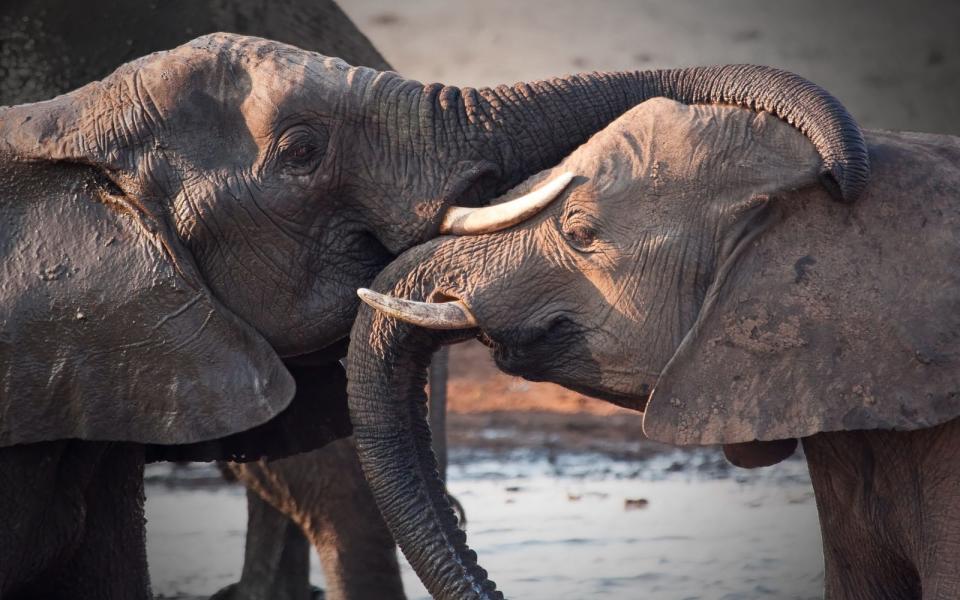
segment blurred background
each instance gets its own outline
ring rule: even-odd
[[[672,449],[648,442],[642,436],[640,416],[547,384],[533,384],[498,373],[482,347],[470,342],[451,351],[449,394],[450,489],[469,514],[470,542],[502,588],[519,598],[804,599],[821,597],[823,573],[816,508],[802,455],[770,468],[747,471],[731,468],[717,449]],[[723,63],[760,63],[786,68],[817,82],[839,98],[864,127],[960,134],[960,2],[689,0],[347,0],[339,4],[399,73],[419,80],[477,87],[593,70],[641,69]],[[243,487],[225,484],[211,464],[182,468],[160,463],[147,468],[148,547],[155,593],[165,598],[201,598],[240,578],[247,514]],[[21,51],[34,41],[35,23],[16,20],[5,24],[0,52]],[[405,586],[411,599],[427,595],[406,566]],[[104,46],[124,44],[123,32],[95,40]],[[322,574],[313,555],[312,578],[322,586]],[[15,73],[5,71],[6,85],[16,86]],[[23,99],[36,100],[24,86]]]
[[[577,71],[636,69],[731,63],[755,63],[776,66],[801,74],[829,90],[843,102],[864,127],[958,134],[960,125],[960,3],[943,1],[849,0],[485,0],[481,2],[430,0],[347,0],[340,5],[398,71],[413,78],[474,87],[547,77]]]

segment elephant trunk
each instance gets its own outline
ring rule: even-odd
[[[637,104],[654,97],[665,97],[687,104],[728,104],[772,113],[800,130],[815,146],[823,160],[823,184],[839,199],[852,202],[864,190],[869,174],[869,158],[861,130],[846,109],[825,90],[797,75],[766,66],[731,65],[667,70],[581,74],[536,82],[477,89],[418,83],[389,72],[378,72],[362,67],[352,69],[348,77],[365,111],[374,137],[385,129],[398,132],[387,139],[396,146],[388,154],[407,157],[393,165],[393,181],[406,182],[402,201],[377,204],[378,240],[395,255],[436,236],[442,230],[445,214],[452,204],[479,206],[509,190],[533,174],[553,166],[603,128]],[[418,188],[410,173],[438,174],[443,177],[440,191],[435,187]]]
[[[476,554],[466,546],[466,534],[458,528],[457,519],[448,499],[431,446],[431,434],[427,419],[425,386],[427,369],[432,354],[441,343],[462,339],[470,335],[468,331],[438,333],[427,331],[387,317],[363,305],[352,330],[348,366],[349,409],[361,464],[377,503],[393,536],[433,598],[455,600],[496,600],[504,597],[477,562]],[[403,273],[404,269],[394,269],[398,262],[410,267],[409,256],[424,257],[425,246],[421,246],[404,255],[381,275],[374,287],[385,287],[378,282],[390,281],[390,273]],[[424,297],[414,291],[402,290],[403,295]]]
[[[864,190],[869,174],[869,163],[866,145],[858,125],[837,99],[818,86],[795,74],[769,67],[750,65],[727,65],[650,71],[582,74],[531,83],[476,90],[447,88],[437,93],[462,96],[461,103],[439,102],[439,106],[451,106],[465,114],[471,130],[468,138],[485,137],[494,141],[495,157],[491,160],[501,166],[498,194],[508,190],[532,174],[554,165],[606,125],[637,104],[654,97],[665,97],[687,104],[728,104],[771,113],[788,122],[810,139],[823,159],[823,181],[834,196],[847,201],[853,201]]]

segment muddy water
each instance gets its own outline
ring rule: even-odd
[[[470,541],[500,585],[513,598],[707,599],[742,600],[768,598],[804,599],[821,597],[823,574],[816,510],[804,462],[793,459],[775,467],[749,472],[725,468],[715,452],[671,453],[640,462],[617,462],[600,455],[538,457],[530,455],[487,457],[476,454],[454,456],[449,486],[468,511]],[[152,466],[147,491],[148,549],[155,592],[166,597],[204,597],[240,577],[246,514],[243,488],[214,485],[169,485],[167,465]],[[405,565],[404,582],[410,598],[428,598],[414,574]],[[209,476],[210,471],[203,467],[178,472],[177,479]],[[314,556],[312,579],[322,585],[322,576]]]

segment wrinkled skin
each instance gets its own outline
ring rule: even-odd
[[[960,402],[957,398],[960,285],[960,138],[919,134],[875,133],[867,135],[873,174],[865,193],[851,206],[834,203],[815,180],[819,156],[801,136],[774,118],[728,107],[689,107],[658,98],[635,108],[555,167],[522,184],[516,194],[567,170],[578,178],[539,216],[502,233],[470,238],[442,238],[402,255],[377,278],[376,289],[403,298],[441,302],[457,299],[467,305],[501,369],[530,379],[552,381],[645,413],[644,429],[651,438],[676,443],[723,443],[733,462],[749,467],[770,464],[788,457],[802,437],[821,518],[828,599],[956,598],[960,593],[960,519]],[[374,490],[383,472],[410,464],[405,450],[382,454],[363,432],[374,408],[362,400],[376,393],[382,407],[408,403],[415,412],[422,359],[408,357],[478,331],[426,331],[364,307],[355,325],[350,355],[351,405],[363,463]],[[407,390],[406,398],[383,397],[384,389]]]
[[[288,2],[234,1],[228,6],[173,0],[150,6],[109,2],[8,2],[0,12],[6,13],[0,35],[5,51],[0,61],[4,76],[0,82],[0,106],[46,99],[109,75],[116,67],[130,58],[173,47],[206,32],[229,31],[266,37],[343,58],[351,63],[385,70],[389,65],[333,2]],[[263,490],[266,501],[254,492],[248,492],[249,516],[243,579],[217,597],[253,600],[302,600],[309,596],[309,554],[311,542],[322,557],[328,598],[404,598],[394,546],[370,494],[356,491],[365,484],[351,443],[339,440],[330,446],[288,458],[276,467],[286,478],[297,478],[305,496],[316,501],[313,506],[288,501],[277,504],[281,510],[297,507],[301,522],[308,515],[313,528],[308,541],[300,527],[267,501],[287,494],[283,476],[262,477],[256,489]],[[329,402],[344,405],[346,396],[339,365],[330,364],[341,390]],[[298,377],[327,377],[327,369],[321,366],[312,374],[306,366],[299,369]],[[269,474],[274,463],[261,461],[250,467]],[[94,526],[119,536],[110,520]],[[130,529],[132,546],[143,544],[136,529]],[[132,568],[124,574],[132,580],[146,575]],[[71,487],[70,481],[60,481],[57,488],[62,491]],[[307,418],[296,426],[303,429],[316,420]],[[252,457],[264,452],[264,448],[250,448]],[[322,493],[335,484],[339,488],[328,496]],[[233,469],[246,470],[245,463],[233,463]],[[74,517],[65,517],[63,527],[69,528]],[[105,552],[90,559],[107,561]],[[360,533],[339,533],[345,527]],[[293,449],[270,453],[280,456]],[[134,471],[129,485],[136,486]],[[349,431],[347,422],[338,429]]]
[[[0,109],[0,319],[6,324],[0,344],[0,444],[16,454],[35,443],[67,439],[148,443],[149,458],[246,458],[276,456],[317,446],[348,433],[343,406],[296,400],[298,385],[282,360],[320,350],[345,336],[356,308],[355,287],[367,284],[395,253],[435,236],[442,214],[452,202],[476,206],[553,163],[629,107],[650,96],[668,94],[692,102],[725,102],[771,109],[791,119],[825,152],[828,178],[845,197],[862,185],[864,171],[846,160],[848,149],[834,141],[852,125],[816,87],[771,69],[738,66],[643,73],[591,74],[493,89],[473,90],[421,84],[266,40],[219,33],[130,63],[95,83],[49,101]],[[139,480],[138,459],[117,479]],[[312,440],[303,431],[303,410],[314,417]],[[3,576],[4,589],[24,588],[22,578]],[[132,561],[143,554],[129,547],[122,555]],[[61,548],[50,546],[48,561],[58,560]],[[121,597],[143,597],[143,585]],[[123,497],[135,513],[139,497]],[[142,563],[124,570],[140,577]]]

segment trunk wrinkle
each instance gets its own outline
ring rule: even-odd
[[[464,332],[436,335],[386,318],[371,309],[363,308],[355,328],[350,353],[350,409],[361,462],[378,504],[397,542],[431,593],[437,598],[491,600],[502,598],[485,571],[476,564],[476,554],[466,546],[466,536],[457,526],[457,518],[447,498],[431,443],[425,389],[427,368],[433,351],[442,341],[465,336]]]

